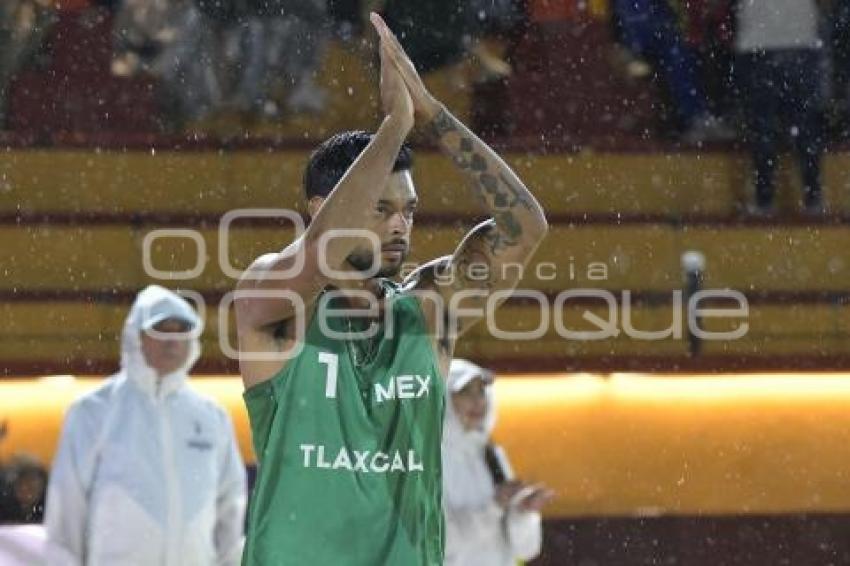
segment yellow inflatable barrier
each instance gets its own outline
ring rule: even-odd
[[[656,515],[705,515],[843,512],[850,510],[850,374],[808,374],[655,376],[638,374],[590,375],[549,374],[500,376],[496,386],[499,416],[496,438],[507,450],[521,478],[544,482],[556,489],[557,498],[547,511],[549,517]],[[25,451],[49,463],[53,456],[65,408],[73,399],[97,386],[99,379],[54,376],[35,380],[6,380],[0,383],[0,423],[4,422],[8,433],[0,446],[0,460]],[[193,378],[192,386],[222,402],[232,414],[245,460],[253,463],[248,423],[241,395],[243,386],[237,377]]]

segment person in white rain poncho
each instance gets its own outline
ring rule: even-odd
[[[239,563],[241,552],[247,480],[229,417],[218,404],[192,391],[187,385],[188,372],[200,355],[201,319],[184,299],[163,287],[149,286],[138,294],[122,331],[121,370],[96,390],[73,403],[66,416],[49,483],[46,516],[48,565],[192,566]]]
[[[451,363],[447,386],[447,406],[442,448],[444,475],[444,505],[446,517],[446,566],[513,566],[520,560],[531,560],[540,553],[542,538],[540,509],[552,498],[552,492],[541,485],[530,486],[516,480],[504,452],[488,440],[496,422],[492,372],[467,361],[456,359]]]

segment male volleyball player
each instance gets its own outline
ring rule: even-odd
[[[311,157],[304,178],[311,222],[304,234],[280,252],[260,256],[239,281],[235,303],[243,380],[259,469],[252,499],[243,565],[267,566],[288,564],[377,566],[442,564],[444,527],[441,503],[440,443],[444,409],[444,383],[456,339],[475,322],[477,316],[459,316],[461,310],[481,308],[495,291],[513,288],[518,282],[500,269],[504,263],[526,263],[548,230],[542,208],[510,168],[427,91],[409,58],[380,16],[371,15],[380,38],[381,96],[385,116],[375,135],[356,132],[338,134],[321,145]],[[417,197],[410,173],[410,150],[403,144],[415,123],[424,128],[471,181],[473,192],[491,218],[467,233],[453,254],[425,264],[399,285],[393,282],[408,252]],[[374,235],[376,247],[364,233]]]

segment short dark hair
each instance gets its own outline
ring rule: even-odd
[[[305,195],[308,200],[314,197],[327,197],[351,165],[373,139],[374,134],[363,131],[346,131],[335,135],[322,143],[311,155],[303,176],[303,183]],[[408,144],[403,144],[393,167],[392,172],[405,171],[412,168],[413,154]]]

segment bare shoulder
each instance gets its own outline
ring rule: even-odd
[[[247,289],[257,287],[259,282],[269,279],[285,279],[288,271],[296,271],[297,262],[303,261],[302,253],[304,244],[302,237],[287,245],[282,251],[262,254],[255,259],[243,273],[237,284],[237,289]]]
[[[240,332],[246,327],[261,330],[277,323],[302,314],[328,282],[318,267],[321,260],[311,251],[304,248],[310,246],[302,237],[295,241],[279,252],[260,255],[243,273],[237,286],[234,298],[237,321]]]

